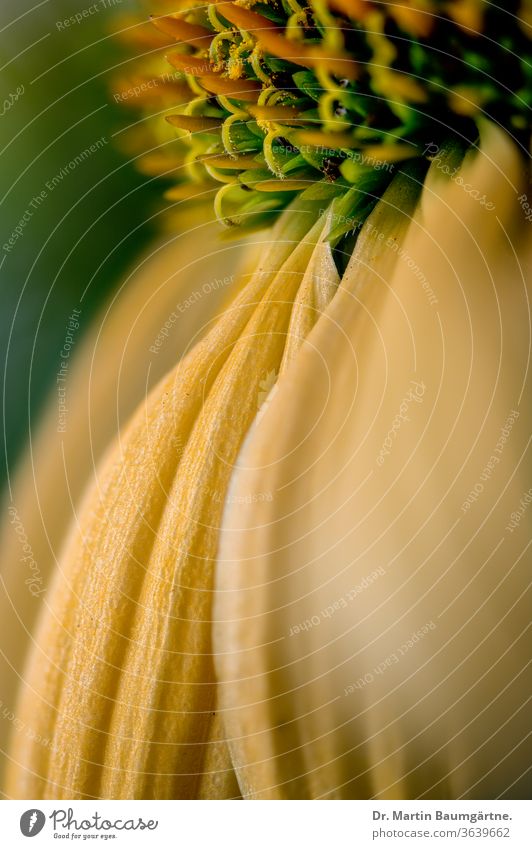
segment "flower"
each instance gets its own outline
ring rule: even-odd
[[[463,180],[488,193],[498,211],[487,211],[458,184],[442,184],[436,173],[428,176],[421,204],[398,251],[378,236],[388,230],[376,210],[366,222],[337,294],[243,450],[231,487],[232,499],[259,486],[275,494],[271,502],[228,507],[219,557],[214,643],[228,737],[242,794],[256,798],[514,798],[526,793],[528,719],[523,685],[528,665],[530,512],[523,515],[528,528],[513,529],[509,519],[530,486],[530,455],[530,242],[515,195],[522,187],[520,158],[500,133],[491,127],[480,153],[462,168]],[[427,273],[438,303],[431,303],[419,280],[420,269]],[[396,256],[393,272],[380,270],[391,252]]]
[[[524,793],[526,724],[521,681],[529,657],[524,643],[529,470],[530,249],[527,240],[530,45],[526,19],[473,0],[395,4],[315,0],[309,8],[296,3],[181,3],[180,12],[155,18],[158,28],[181,44],[168,58],[177,69],[176,90],[188,101],[167,117],[179,134],[172,153],[177,183],[168,196],[182,206],[184,196],[213,197],[217,216],[235,233],[268,227],[262,240],[249,236],[248,270],[228,287],[226,306],[139,406],[90,479],[78,517],[71,525],[33,640],[18,707],[18,721],[33,733],[14,735],[7,793],[28,798],[244,798],[488,797]]]

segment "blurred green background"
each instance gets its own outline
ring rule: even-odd
[[[132,52],[114,32],[123,26],[122,16],[131,14],[142,20],[144,14],[137,0],[101,0],[93,4],[77,0],[2,0],[0,11],[0,232],[0,299],[3,420],[1,474],[2,489],[17,462],[57,372],[68,319],[74,308],[82,311],[75,342],[88,327],[93,314],[156,229],[149,219],[160,205],[161,185],[137,172],[134,164],[115,142],[136,115],[113,101],[112,77],[131,68]],[[79,156],[96,143],[95,151]],[[78,13],[82,18],[64,23]]]

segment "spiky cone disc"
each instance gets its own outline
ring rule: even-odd
[[[507,129],[526,152],[529,148],[532,69],[530,3],[513,1],[506,9],[478,0],[407,0],[403,3],[333,0],[313,0],[308,5],[297,2],[223,2],[204,5],[186,2],[159,5],[152,19],[162,38],[175,42],[175,49],[165,49],[174,83],[188,87],[188,96],[176,96],[174,109],[167,110],[164,87],[152,86],[148,92],[156,119],[146,126],[160,126],[160,116],[165,113],[179,135],[174,144],[160,144],[165,156],[174,156],[175,167],[171,177],[179,183],[192,179],[213,190],[222,183],[216,208],[221,222],[254,228],[270,223],[298,192],[326,199],[350,193],[352,207],[357,206],[356,188],[368,182],[376,200],[389,184],[397,162],[410,158],[429,158],[451,135],[465,146],[476,141],[478,120],[488,118]]]

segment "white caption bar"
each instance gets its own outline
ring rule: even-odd
[[[181,847],[188,849],[209,849],[214,846],[235,849],[286,849],[290,847],[313,849],[337,846],[341,849],[365,849],[369,847],[439,847],[456,846],[521,848],[530,845],[531,812],[528,803],[516,801],[437,802],[309,801],[269,802],[113,801],[22,801],[5,801],[0,804],[2,844],[9,847],[45,847],[76,844],[103,846]]]

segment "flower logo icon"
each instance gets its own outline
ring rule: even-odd
[[[40,833],[45,824],[46,818],[44,813],[37,809],[30,809],[23,813],[20,819],[20,829],[23,835],[27,837],[32,837]]]

